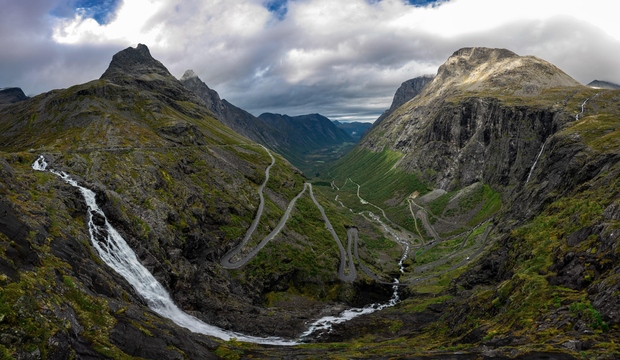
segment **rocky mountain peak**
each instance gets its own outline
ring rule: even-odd
[[[434,79],[434,75],[423,75],[403,82],[394,95],[392,103],[389,109],[385,110],[380,117],[376,120],[372,126],[372,128],[377,126],[386,118],[398,108],[418,95],[424,88],[428,84]]]
[[[620,85],[607,81],[599,80],[595,80],[587,84],[587,86],[595,88],[603,89],[616,90],[620,89]]]
[[[138,44],[136,48],[130,47],[121,51],[114,55],[108,68],[101,77],[103,79],[113,80],[126,77],[146,78],[149,79],[160,77],[173,77],[163,64],[152,57],[147,46],[143,44]]]
[[[180,82],[188,89],[194,93],[206,107],[219,117],[222,122],[225,107],[221,99],[216,91],[208,87],[198,76],[192,69],[186,71],[180,79]]]
[[[0,89],[0,106],[7,105],[25,100],[29,99],[24,93],[22,89],[17,87],[8,88]]]
[[[481,47],[465,47],[467,48],[462,48],[454,52],[447,62],[453,61],[457,61],[462,59],[466,59],[469,61],[474,61],[483,62],[488,61],[492,59],[515,58],[520,57],[515,53],[506,49],[491,48]]]
[[[464,91],[500,91],[504,94],[532,96],[539,94],[543,89],[564,86],[577,86],[582,85],[555,66],[548,62],[533,56],[520,56],[509,50],[477,47],[458,49],[439,69],[434,81],[424,90],[428,94],[439,94],[456,89]]]
[[[190,70],[186,70],[182,77],[181,76],[180,80],[182,83],[183,81],[195,78],[198,78],[198,76],[193,70],[189,69]]]

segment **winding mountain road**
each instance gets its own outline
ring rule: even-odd
[[[258,189],[260,201],[255,217],[251,225],[248,229],[242,241],[232,250],[223,256],[220,261],[221,266],[227,269],[237,269],[245,265],[257,255],[281,230],[285,225],[296,202],[304,193],[308,188],[311,199],[319,210],[324,220],[327,230],[331,233],[339,248],[341,260],[338,272],[338,277],[341,281],[348,282],[354,281],[357,276],[357,274],[351,251],[352,243],[352,239],[348,230],[348,246],[346,252],[343,245],[319,202],[315,198],[311,183],[305,183],[303,188],[291,201],[276,227],[253,249],[245,256],[241,259],[236,261],[232,260],[246,245],[259,224],[264,208],[265,201],[263,191],[269,179],[269,170],[275,163],[275,159],[269,150],[265,147],[260,145],[268,154],[272,161],[265,171],[265,179]]]
[[[331,234],[338,247],[340,255],[340,263],[337,273],[340,280],[344,282],[351,282],[356,279],[357,273],[355,261],[361,270],[368,276],[379,283],[388,285],[407,286],[438,276],[439,274],[430,275],[407,282],[390,282],[383,280],[365,265],[360,258],[358,250],[359,235],[356,228],[347,228],[347,248],[344,247],[323,208],[316,198],[311,183],[304,183],[303,189],[291,200],[275,228],[241,259],[234,259],[245,247],[258,226],[264,210],[265,202],[263,191],[269,180],[269,171],[275,163],[275,158],[267,148],[261,145],[271,159],[271,163],[265,170],[265,179],[258,189],[260,202],[254,220],[240,243],[221,258],[220,265],[226,269],[239,269],[253,259],[282,229],[286,224],[297,201],[308,190],[311,199],[320,212],[325,224],[326,228]],[[435,239],[431,244],[424,244],[420,233],[423,252],[427,251],[442,241],[440,237],[428,220],[428,216],[424,208],[415,203],[412,199],[408,199],[412,216],[421,220],[425,229]],[[444,264],[457,256],[465,254],[463,250],[466,241],[477,227],[471,229],[459,249],[441,259],[416,267],[412,273],[426,273]],[[470,256],[450,268],[454,269],[467,263],[471,257],[477,256],[482,252],[492,226],[489,226],[482,236],[478,238]],[[357,185],[357,196],[363,204],[372,206],[380,210],[382,214],[390,223],[383,209],[361,198],[359,194],[360,186],[350,179],[344,183],[350,182]],[[387,225],[374,216],[370,216],[374,220],[379,221],[390,235],[394,236],[397,242],[402,242],[394,232],[386,228]],[[412,205],[417,206],[418,210],[414,215]],[[331,185],[339,190],[332,181]],[[402,260],[401,258],[401,273],[402,271]]]

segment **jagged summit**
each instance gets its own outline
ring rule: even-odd
[[[217,115],[222,115],[224,108],[218,93],[214,90],[209,88],[198,76],[193,70],[186,70],[182,77],[180,78],[180,82],[191,91],[213,112]],[[219,121],[222,121],[221,117]]]
[[[189,69],[190,70],[186,70],[182,77],[181,76],[180,80],[182,83],[183,81],[195,78],[198,78],[198,76],[193,70]]]
[[[503,94],[534,96],[538,94],[544,89],[563,86],[577,86],[581,84],[549,62],[533,56],[520,56],[510,50],[479,47],[471,47],[458,50],[441,65],[435,78],[425,89],[425,94],[439,94],[456,89],[464,91],[499,91]]]
[[[389,109],[385,110],[380,117],[376,120],[372,126],[373,128],[377,126],[392,113],[401,106],[416,96],[423,90],[426,85],[432,81],[435,75],[423,75],[403,82],[394,95],[392,103]]]
[[[136,48],[130,47],[115,54],[108,68],[101,77],[101,79],[116,80],[127,77],[143,78],[150,79],[160,77],[173,77],[162,63],[152,57],[147,46],[143,44],[138,44]]]

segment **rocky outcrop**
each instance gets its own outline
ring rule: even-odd
[[[21,88],[14,87],[12,88],[8,88],[0,89],[0,107],[6,106],[18,102],[23,101],[28,99]]]
[[[373,127],[377,126],[386,118],[401,106],[419,94],[425,86],[433,80],[434,75],[426,75],[418,77],[403,82],[394,95],[392,103],[389,109],[383,112],[381,116],[373,123]]]
[[[138,44],[136,48],[130,47],[114,55],[110,64],[106,71],[102,74],[101,79],[106,79],[111,81],[118,80],[125,78],[146,78],[144,79],[160,77],[168,78],[172,76],[164,65],[160,62],[152,57],[147,46],[143,44]]]

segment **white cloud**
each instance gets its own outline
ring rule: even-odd
[[[99,77],[114,52],[139,43],[147,44],[153,55],[179,77],[189,67],[223,97],[257,115],[263,111],[297,114],[318,112],[336,117],[376,118],[389,105],[392,95],[400,83],[415,76],[431,73],[453,52],[464,46],[483,46],[507,48],[523,55],[535,55],[552,62],[580,81],[588,82],[594,78],[620,82],[620,70],[616,64],[620,54],[620,29],[615,18],[615,0],[452,0],[433,7],[413,7],[400,0],[369,1],[365,0],[290,0],[283,20],[265,8],[263,0],[124,0],[111,21],[104,25],[78,14],[71,18],[55,19],[49,16],[50,3],[37,0],[38,12],[16,2],[0,15],[0,31],[7,24],[35,23],[36,27],[26,32],[4,31],[0,34],[0,45],[21,46],[10,54],[0,54],[0,61],[7,69],[0,69],[0,87],[10,80],[12,84],[40,91],[69,86],[76,82]],[[54,69],[55,75],[48,74],[44,69]],[[71,61],[68,56],[76,56],[80,61]]]
[[[157,24],[149,24],[149,20],[162,9],[166,2],[155,0],[128,0],[123,2],[117,11],[114,19],[107,24],[101,25],[92,18],[84,17],[84,11],[78,11],[74,18],[66,19],[59,18],[53,30],[53,41],[62,44],[88,44],[107,43],[111,41],[120,41],[128,44],[137,42],[154,43],[164,38],[160,35],[164,29]]]

